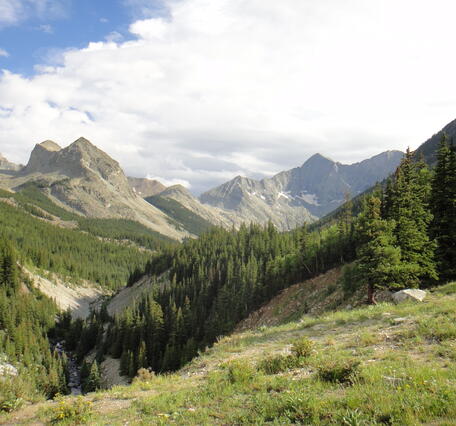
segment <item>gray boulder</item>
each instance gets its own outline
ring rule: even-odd
[[[410,300],[414,301],[421,302],[423,301],[427,294],[426,291],[425,291],[418,289],[406,289],[397,292],[393,294],[393,300],[395,303],[399,303]]]

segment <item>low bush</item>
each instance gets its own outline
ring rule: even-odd
[[[231,361],[223,366],[227,369],[227,376],[230,383],[235,384],[242,384],[250,382],[255,376],[256,372],[252,365],[246,362],[237,360],[235,361]]]
[[[60,423],[77,424],[82,424],[87,423],[93,414],[92,402],[79,397],[76,400],[72,399],[67,399],[60,397],[55,398],[56,406],[50,408],[46,413],[49,418],[51,423],[56,424]]]
[[[7,412],[9,413],[18,409],[23,405],[24,401],[22,398],[18,397],[14,394],[12,393],[8,393],[6,394],[1,396],[0,399],[0,411]]]
[[[309,357],[312,353],[313,347],[313,342],[309,339],[306,337],[302,337],[302,338],[295,340],[292,344],[291,351],[294,356],[298,358],[305,358]]]
[[[154,372],[154,371],[144,368],[140,368],[142,369],[139,369],[136,376],[133,380],[133,383],[140,382],[148,382],[153,380],[156,376]]]
[[[276,374],[297,368],[301,367],[303,363],[301,359],[296,357],[293,355],[279,355],[268,357],[259,362],[257,366],[258,370],[270,375]]]
[[[334,361],[329,361],[318,367],[318,378],[325,382],[335,383],[352,384],[354,381],[358,372],[359,362],[351,360],[332,360]]]

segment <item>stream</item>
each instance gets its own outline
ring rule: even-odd
[[[80,368],[77,363],[76,359],[72,353],[65,351],[64,345],[64,341],[58,342],[52,348],[57,351],[60,356],[66,355],[67,357],[68,385],[71,395],[77,396],[82,394],[81,382],[80,373]]]

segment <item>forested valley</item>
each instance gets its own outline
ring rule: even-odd
[[[58,392],[67,393],[65,358],[52,352],[49,337],[56,337],[67,342],[67,349],[74,352],[83,366],[83,379],[92,375],[89,390],[99,388],[98,365],[106,356],[120,359],[121,373],[133,378],[142,367],[158,373],[176,370],[224,335],[229,334],[239,322],[286,287],[318,275],[336,266],[345,265],[345,276],[340,284],[348,294],[362,287],[366,289],[366,301],[375,304],[375,292],[380,289],[423,288],[456,279],[456,149],[444,138],[438,152],[438,163],[433,170],[408,152],[394,176],[359,201],[361,212],[355,213],[351,202],[347,202],[331,220],[280,234],[273,225],[243,225],[239,230],[211,229],[197,238],[178,245],[149,234],[142,236],[139,226],[126,222],[120,227],[108,220],[83,221],[71,215],[67,217],[46,199],[34,192],[17,196],[16,203],[0,203],[1,239],[1,351],[8,357],[2,362],[14,365],[19,372],[4,391],[4,404],[25,392],[29,400],[33,394],[50,397]],[[71,320],[70,314],[61,314],[55,325],[57,309],[53,302],[38,293],[21,273],[20,265],[28,265],[60,274],[94,281],[115,290],[127,282],[131,285],[143,274],[150,275],[153,287],[136,303],[114,317],[109,316],[105,305],[86,320]],[[32,194],[39,209],[62,219],[80,221],[80,230],[57,227],[27,210]],[[96,352],[95,361],[89,365],[83,360],[90,351]],[[114,241],[126,239],[144,247]],[[20,372],[22,368],[30,372],[25,379]],[[27,195],[29,201],[20,200]]]
[[[244,226],[238,231],[215,229],[194,240],[156,255],[147,264],[144,273],[149,274],[156,283],[140,302],[130,307],[121,315],[109,320],[109,329],[106,337],[98,347],[99,361],[106,353],[121,360],[122,374],[133,377],[140,368],[149,368],[157,372],[173,371],[191,359],[200,351],[214,343],[218,337],[231,332],[238,322],[286,287],[322,273],[335,266],[347,264],[341,285],[348,294],[361,286],[366,287],[366,300],[375,305],[375,292],[380,289],[425,288],[455,279],[456,249],[456,153],[454,145],[443,137],[438,153],[438,162],[434,171],[408,151],[396,173],[384,184],[361,198],[361,213],[355,217],[352,212],[352,204],[348,201],[330,223],[323,221],[324,226],[314,226],[310,233],[306,226],[287,233],[279,233],[271,224],[264,227],[254,225]],[[83,327],[78,326],[82,333],[96,333],[99,329],[96,316]],[[93,347],[78,348],[81,353],[88,353]],[[94,337],[82,341],[100,341]]]

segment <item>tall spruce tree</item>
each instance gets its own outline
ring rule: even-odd
[[[437,162],[432,183],[432,202],[431,202],[433,217],[431,228],[431,235],[437,240],[437,246],[436,255],[441,277],[444,280],[456,279],[456,148],[453,143],[449,147],[447,135],[443,134],[437,154]]]
[[[408,149],[395,175],[393,184],[389,191],[387,199],[390,205],[386,214],[387,218],[395,221],[394,232],[396,243],[401,250],[401,259],[404,264],[402,276],[404,287],[417,287],[423,282],[437,279],[435,260],[435,242],[429,238],[429,228],[432,217],[429,205],[430,187],[430,174],[424,162],[414,162],[412,152]]]
[[[375,304],[375,291],[379,289],[388,289],[400,287],[400,281],[398,278],[401,274],[402,267],[400,249],[394,245],[395,239],[393,232],[395,222],[382,219],[380,214],[381,202],[379,198],[375,197],[371,197],[364,204],[363,210],[359,217],[357,225],[358,237],[361,244],[358,250],[358,268],[367,285],[368,303]]]

